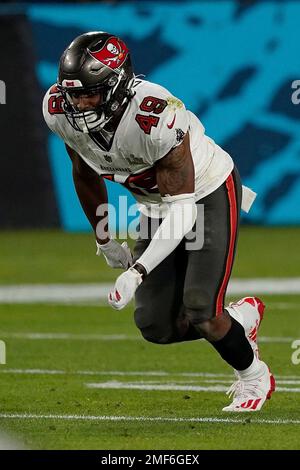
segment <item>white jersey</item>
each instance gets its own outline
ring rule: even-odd
[[[138,202],[141,211],[153,217],[164,216],[166,207],[162,200],[157,186],[155,172],[155,163],[162,158],[173,148],[181,143],[185,134],[189,131],[191,152],[195,169],[195,189],[196,201],[215,191],[224,182],[231,172],[234,165],[231,157],[210,138],[204,134],[205,129],[196,116],[185,108],[184,104],[163,87],[147,81],[136,79],[134,89],[136,93],[129,103],[110,142],[105,144],[104,140],[94,139],[90,134],[77,131],[71,126],[63,112],[62,105],[63,98],[55,86],[49,89],[45,96],[43,104],[43,113],[47,124],[52,131],[62,138],[67,145],[76,151],[89,166],[98,174],[113,181],[123,184],[134,196]]]

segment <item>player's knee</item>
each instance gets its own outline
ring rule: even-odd
[[[198,332],[206,339],[214,336],[214,323],[212,319],[210,320],[205,320],[200,322],[194,323],[194,325]]]
[[[152,343],[157,344],[170,344],[174,342],[172,337],[173,337],[172,333],[170,332],[164,332],[160,330],[154,325],[152,327],[148,328],[140,329],[142,335],[145,340]]]
[[[213,309],[211,296],[205,290],[201,290],[193,288],[190,288],[185,291],[183,298],[183,302],[186,310],[186,314],[189,320],[192,324],[197,325],[207,321],[211,319],[213,315]]]
[[[134,317],[136,325],[139,329],[144,339],[150,342],[157,344],[169,344],[173,342],[172,338],[173,334],[172,329],[167,326],[158,323],[151,318],[151,313],[148,309],[144,308],[137,308],[134,313]]]
[[[211,300],[210,295],[204,290],[200,290],[197,288],[187,288],[184,294],[183,301],[183,302],[186,308],[194,310],[203,310],[210,306]]]
[[[194,322],[194,326],[196,330],[200,333],[202,337],[206,338],[209,341],[217,341],[223,338],[230,328],[231,322],[227,315],[222,314],[213,318],[196,322]]]

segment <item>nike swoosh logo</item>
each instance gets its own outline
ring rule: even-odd
[[[176,118],[176,112],[174,116],[174,117],[171,123],[166,125],[168,126],[167,127],[170,129],[172,129],[174,125]]]

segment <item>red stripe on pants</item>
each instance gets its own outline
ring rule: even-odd
[[[225,273],[220,289],[218,293],[216,305],[216,315],[219,315],[223,313],[223,307],[224,297],[227,287],[232,268],[234,253],[236,236],[237,232],[237,204],[236,197],[234,180],[232,174],[227,178],[226,183],[229,204],[230,220],[230,235],[229,248],[227,256]]]

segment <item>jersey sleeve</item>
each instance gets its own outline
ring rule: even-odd
[[[189,114],[182,101],[172,95],[164,88],[158,86],[152,90],[152,96],[145,96],[140,106],[140,110],[146,110],[141,115],[139,124],[145,133],[144,137],[146,144],[146,151],[148,163],[152,164],[162,158],[183,141],[185,134],[189,131],[190,119]],[[145,112],[148,108],[150,112]]]
[[[183,103],[176,98],[172,97],[164,114],[162,117],[158,131],[158,135],[153,136],[153,147],[155,161],[163,157],[175,147],[181,144],[189,128],[189,115]]]

